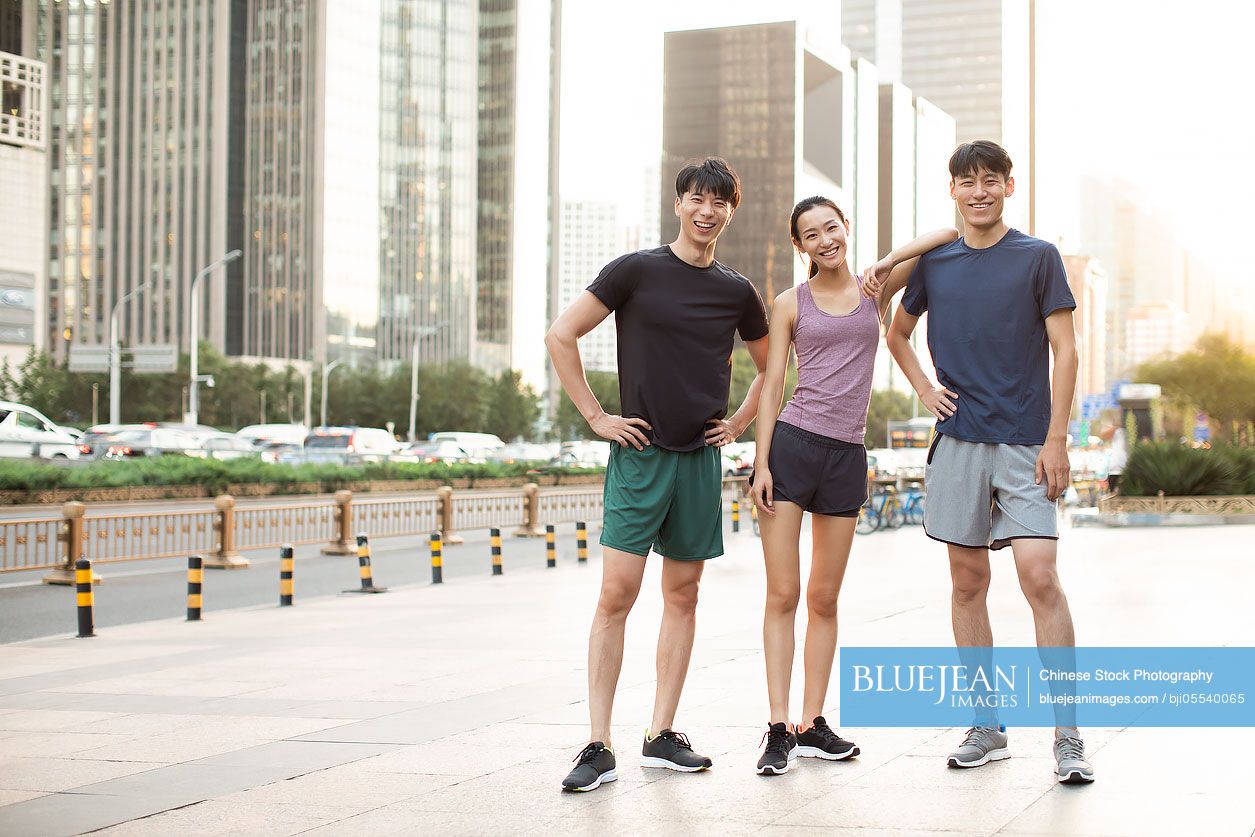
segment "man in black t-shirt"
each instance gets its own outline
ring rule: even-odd
[[[625,622],[639,591],[650,548],[663,556],[662,587],[665,606],[658,646],[656,708],[643,747],[642,765],[695,773],[711,766],[711,760],[695,753],[684,735],[671,730],[693,644],[698,586],[705,560],[722,555],[722,467],[718,448],[739,438],[755,415],[766,361],[768,324],[762,299],[747,278],[714,260],[715,243],[740,201],[739,179],[723,160],[712,158],[686,167],[677,175],[675,212],[680,221],[679,235],[670,245],[626,255],[611,262],[551,327],[545,340],[555,368],[570,398],[597,435],[614,443],[605,481],[603,535],[603,580],[589,640],[590,739],[562,787],[583,792],[617,778],[611,742],[611,709],[622,662]],[[622,415],[607,415],[588,387],[577,342],[613,312],[616,318]],[[734,339],[739,333],[759,369],[742,406],[726,418]]]

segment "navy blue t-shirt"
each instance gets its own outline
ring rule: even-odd
[[[910,276],[902,304],[908,313],[917,317],[928,310],[928,344],[940,384],[959,395],[953,416],[936,423],[938,433],[973,442],[1031,445],[1044,444],[1050,421],[1049,347],[1044,319],[1056,310],[1076,307],[1060,254],[1054,245],[1011,229],[994,245],[984,249],[970,248],[962,238],[924,254]]]

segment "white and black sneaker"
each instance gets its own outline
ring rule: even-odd
[[[831,729],[823,716],[817,716],[809,729],[797,733],[798,756],[828,760],[841,760],[857,756],[862,752],[855,744],[844,739]]]
[[[789,729],[787,724],[780,722],[769,725],[764,735],[765,747],[762,755],[758,761],[756,770],[759,775],[778,775],[787,773],[798,754],[798,744],[796,735]]]
[[[645,767],[658,767],[684,772],[698,772],[711,768],[713,763],[710,758],[696,754],[693,750],[687,736],[667,728],[651,739],[647,734],[643,745],[641,765]]]
[[[616,761],[612,751],[606,747],[603,742],[598,741],[587,744],[576,757],[577,766],[567,775],[562,784],[564,790],[582,792],[594,790],[603,783],[617,780]]]

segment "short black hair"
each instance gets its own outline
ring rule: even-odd
[[[949,169],[952,179],[965,175],[971,175],[982,169],[1000,175],[1005,179],[1011,177],[1012,161],[1006,150],[996,143],[988,140],[977,140],[959,145],[949,160]]]
[[[676,196],[681,197],[687,193],[710,193],[728,202],[735,209],[739,204],[741,194],[739,177],[726,161],[718,157],[708,157],[699,163],[691,163],[682,168],[676,178]]]

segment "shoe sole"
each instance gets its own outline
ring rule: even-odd
[[[952,768],[973,768],[982,766],[992,761],[1004,760],[1012,757],[1008,748],[998,748],[989,751],[981,758],[977,760],[968,762],[962,762],[952,756],[948,758],[947,765]]]
[[[709,769],[709,766],[683,766],[659,757],[650,757],[644,756],[641,761],[641,767],[663,768],[685,773],[691,773],[700,772]]]
[[[799,748],[795,746],[787,756],[784,768],[778,768],[773,765],[760,766],[756,768],[756,772],[760,775],[782,775],[788,772],[799,755]]]
[[[564,786],[564,790],[572,792],[586,792],[594,790],[599,787],[604,783],[618,780],[615,769],[599,775],[594,782],[586,786],[580,787],[568,787]]]
[[[847,759],[859,755],[861,751],[856,745],[844,753],[830,753],[819,748],[807,746],[800,746],[797,748],[798,756],[806,758],[816,758],[834,761]]]
[[[1057,774],[1058,782],[1062,784],[1086,784],[1091,783],[1095,780],[1092,774],[1086,774],[1079,770],[1072,770],[1065,774]]]

